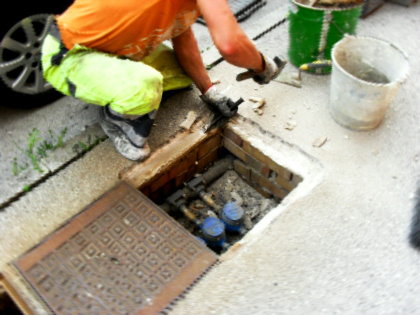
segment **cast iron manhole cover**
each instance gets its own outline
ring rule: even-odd
[[[56,314],[153,314],[161,312],[177,297],[182,293],[201,275],[217,261],[217,256],[203,244],[142,194],[123,181],[27,253],[13,262],[39,295]]]

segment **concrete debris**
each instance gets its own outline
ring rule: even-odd
[[[258,115],[262,115],[263,113],[262,107],[266,104],[265,98],[259,97],[251,97],[248,99],[256,104],[253,107],[253,111],[257,113]]]
[[[253,107],[255,109],[260,108],[265,105],[265,98],[261,97],[250,97],[249,99],[251,102],[256,103]]]
[[[246,215],[244,219],[244,225],[247,230],[248,230],[252,229],[254,225],[249,215]]]
[[[228,179],[225,187],[226,190],[231,191],[235,188],[234,187],[231,181],[231,180]]]
[[[313,147],[318,147],[318,148],[325,144],[327,140],[327,138],[325,137],[321,137],[316,139],[315,139],[313,143],[312,144]]]
[[[243,200],[240,196],[236,191],[232,191],[231,194],[231,196],[235,201],[238,206],[242,206],[243,202]]]
[[[256,190],[234,170],[229,170],[214,182],[206,190],[215,192],[214,199],[217,204],[221,206],[225,205],[228,202],[234,202],[240,205],[246,213],[244,225],[245,230],[249,230],[277,204],[274,200],[265,198]],[[233,244],[233,240],[239,239],[240,235],[231,236],[228,242]]]
[[[275,79],[273,80],[275,81],[286,84],[296,87],[300,88],[302,84],[301,76],[301,72],[299,71],[298,73],[286,72],[281,72],[279,76]]]
[[[285,125],[285,129],[289,130],[293,130],[297,125],[297,122],[294,120],[288,120]]]
[[[211,217],[218,218],[218,217],[214,211],[210,210],[208,210],[207,213],[208,217]]]
[[[259,211],[259,213],[265,213],[265,212],[273,207],[272,201],[269,199],[264,199],[261,204]]]
[[[219,83],[221,82],[220,79],[216,78],[214,79],[212,79],[211,82],[213,85],[221,84]]]
[[[187,118],[180,124],[180,128],[181,127],[186,130],[190,130],[191,127],[197,118],[197,116],[195,112],[193,111],[189,111],[187,115]]]

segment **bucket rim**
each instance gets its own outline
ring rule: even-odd
[[[355,9],[360,7],[363,6],[364,2],[358,4],[354,4],[350,6],[343,8],[338,8],[320,7],[314,7],[304,4],[298,2],[298,0],[290,0],[292,3],[298,6],[300,6],[304,8],[313,10],[318,11],[345,11]]]
[[[375,86],[388,86],[393,85],[396,83],[400,84],[404,83],[407,79],[409,75],[410,69],[410,65],[408,55],[402,48],[397,45],[382,39],[370,36],[358,35],[354,35],[344,34],[344,36],[339,42],[335,43],[331,51],[332,66],[337,66],[342,72],[344,74],[357,81]],[[353,75],[343,68],[337,61],[335,57],[336,53],[337,47],[344,42],[350,40],[354,39],[364,39],[371,40],[384,43],[392,47],[401,53],[403,57],[407,63],[407,69],[404,74],[399,77],[398,79],[388,83],[377,83],[363,80]]]

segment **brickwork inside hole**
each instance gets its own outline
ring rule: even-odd
[[[196,236],[199,229],[180,212],[168,206],[166,199],[172,194],[185,187],[186,183],[195,177],[212,168],[215,163],[226,156],[233,157],[232,169],[219,179],[215,181],[215,188],[209,188],[212,184],[208,184],[207,191],[221,207],[229,201],[223,189],[218,189],[231,180],[242,184],[236,193],[244,194],[244,190],[250,189],[248,193],[253,198],[262,201],[258,204],[259,208],[263,200],[270,204],[270,208],[264,210],[264,215],[284,199],[303,179],[297,174],[278,164],[265,154],[230,129],[226,129],[219,133],[214,135],[201,144],[194,147],[178,161],[172,168],[164,170],[151,182],[145,184],[138,189],[158,205],[167,206],[162,208]],[[248,220],[247,231],[263,217],[259,216],[252,220]],[[243,236],[234,235],[229,242],[231,246]],[[248,203],[242,208],[249,217],[249,210],[245,206],[252,208],[252,204]],[[189,202],[192,209],[197,210],[195,203],[197,198]],[[207,209],[211,210],[207,205]]]
[[[184,183],[193,178],[195,174],[199,174],[211,167],[214,162],[227,154],[231,154],[235,157],[234,166],[234,170],[239,174],[261,193],[265,196],[274,198],[279,202],[302,181],[301,177],[275,162],[262,152],[255,148],[248,142],[240,137],[228,128],[221,134],[217,134],[206,141],[203,145],[196,147],[176,163],[175,167],[164,171],[152,182],[144,185],[139,189],[157,204],[161,204],[169,194],[182,187]]]

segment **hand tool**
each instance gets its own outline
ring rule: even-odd
[[[280,83],[288,84],[300,88],[302,84],[301,74],[301,70],[299,69],[297,73],[289,72],[281,72],[277,78],[273,79],[273,81]]]
[[[257,74],[254,71],[250,70],[247,71],[239,74],[238,74],[236,78],[237,81],[242,81],[253,77]],[[275,56],[273,60],[277,65],[279,69],[279,73],[281,72],[287,63],[287,61],[286,60],[282,61],[279,57]]]
[[[204,133],[205,133],[210,130],[213,126],[219,125],[223,125],[229,118],[223,115],[219,112],[216,112],[215,116],[213,118],[209,124],[202,129]],[[232,111],[237,109],[240,104],[244,102],[243,98],[239,98],[236,102],[234,102],[230,99],[229,99],[227,104],[228,106]]]
[[[203,132],[205,133],[210,130],[213,126],[225,124],[224,123],[229,119],[220,113],[216,113],[212,120],[207,126],[203,127]],[[244,72],[237,75],[236,80],[238,81],[242,81],[253,77],[256,75],[254,71],[249,70],[249,71]],[[230,109],[232,110],[236,110],[239,105],[245,101],[241,98],[235,102],[229,99],[227,104]],[[279,69],[279,72],[281,72],[287,63],[287,61],[283,61],[278,57],[276,56],[273,60],[277,65]]]
[[[306,71],[306,70],[322,68],[329,67],[331,66],[331,60],[317,60],[315,61],[310,63],[304,64],[300,66],[300,70]]]
[[[296,74],[297,73],[285,72],[287,73],[282,72],[282,71],[287,63],[287,61],[286,60],[282,61],[279,57],[276,56],[273,60],[278,66],[280,70],[279,74],[273,81],[280,83],[288,84],[297,87],[301,87],[301,78],[300,71]],[[252,71],[249,71],[238,74],[236,78],[237,81],[242,81],[253,77],[256,74]]]

